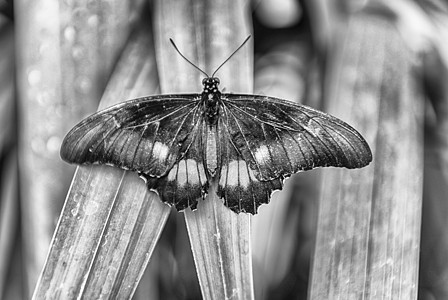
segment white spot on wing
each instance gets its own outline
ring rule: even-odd
[[[167,178],[168,181],[175,181],[176,179],[178,169],[178,165],[174,165],[172,169],[170,171]]]
[[[204,167],[203,164],[199,163],[198,165],[197,163],[197,169],[199,173],[199,176],[200,182],[202,185],[206,183],[207,181],[207,180]]]
[[[221,177],[220,184],[222,186],[226,185],[234,187],[240,186],[247,189],[251,181],[256,180],[252,170],[248,168],[246,162],[242,160],[233,160],[228,165],[228,169],[224,166],[222,169],[222,174],[225,175]],[[228,170],[227,178],[225,178],[227,170]],[[227,179],[227,182],[224,180]]]
[[[169,153],[169,149],[168,146],[165,145],[160,142],[156,141],[154,144],[152,152],[153,152],[153,157],[159,160],[160,161],[165,161]]]
[[[192,185],[205,184],[206,182],[206,177],[203,165],[202,164],[198,164],[195,160],[191,159],[182,160],[172,168],[168,175],[167,180],[170,181],[176,181],[179,186],[183,186],[188,183]]]
[[[220,178],[219,183],[220,186],[224,186],[226,185],[227,177],[227,166],[222,166],[221,170],[221,174]]]
[[[188,180],[188,176],[187,172],[188,172],[187,168],[187,164],[185,160],[181,160],[178,164],[178,170],[176,178],[177,180],[177,184],[180,186],[186,185],[186,184]]]
[[[242,187],[246,188],[249,186],[250,180],[246,163],[243,161],[239,161],[239,182]]]
[[[268,147],[266,145],[262,145],[255,151],[254,156],[255,160],[260,164],[263,164],[269,161],[270,155]]]
[[[238,165],[238,161],[231,161],[228,165],[228,172],[227,181],[227,185],[232,186],[236,186],[239,184],[238,179],[239,175],[238,173],[239,169]]]
[[[310,119],[307,124],[309,126],[303,125],[302,126],[305,130],[307,132],[313,136],[314,137],[318,137],[316,136],[320,134],[320,128],[311,124],[311,122],[312,120]]]
[[[114,115],[112,118],[112,119],[116,127],[119,128],[121,127],[121,125],[118,121]]]
[[[196,161],[191,159],[187,159],[185,165],[186,163],[186,168],[185,173],[186,171],[186,176],[188,179],[187,181],[191,184],[196,185],[194,184],[199,184],[200,180],[199,176],[198,169]]]

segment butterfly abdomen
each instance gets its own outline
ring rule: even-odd
[[[205,151],[204,155],[206,163],[206,167],[209,174],[214,177],[218,168],[219,147],[217,144],[218,139],[217,136],[217,126],[213,125],[207,125],[206,134],[205,147]]]

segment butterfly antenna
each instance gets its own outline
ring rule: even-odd
[[[211,77],[215,77],[214,76],[220,68],[236,54],[246,43],[250,38],[251,36],[250,34],[235,51],[220,65],[213,73]]]
[[[191,65],[202,73],[208,78],[211,77],[188,59],[184,56],[177,47],[172,39],[171,38],[169,39],[173,46],[180,56],[184,59]]]

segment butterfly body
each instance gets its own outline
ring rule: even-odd
[[[255,214],[261,204],[268,203],[272,192],[281,189],[284,179],[297,172],[314,168],[330,166],[352,168],[359,168],[368,164],[372,158],[368,145],[359,133],[343,121],[314,109],[287,101],[266,96],[221,93],[218,88],[219,80],[213,76],[203,79],[203,90],[201,94],[160,95],[135,99],[113,106],[88,117],[75,126],[66,136],[61,148],[61,157],[68,162],[80,164],[106,164],[137,172],[146,182],[148,188],[157,192],[163,201],[179,209],[196,208],[199,199],[205,197],[212,185],[217,185],[216,192],[219,197],[224,199],[224,204],[237,213],[244,212]]]
[[[218,88],[219,80],[220,79],[212,77],[213,78],[204,78],[203,83],[204,89],[201,95],[202,103],[204,105],[204,109],[205,119],[208,125],[212,126],[217,124],[218,119],[219,115],[220,106],[222,106],[221,99],[221,93]]]

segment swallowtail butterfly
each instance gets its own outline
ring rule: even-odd
[[[203,91],[199,94],[174,94],[150,96],[127,101],[100,111],[84,119],[67,134],[61,148],[61,157],[69,163],[82,164],[105,164],[136,172],[145,179],[148,189],[156,191],[163,201],[176,207],[179,211],[188,208],[195,209],[200,198],[204,198],[212,184],[217,184],[217,193],[227,207],[237,213],[243,212],[255,214],[261,204],[268,203],[272,192],[281,189],[284,179],[294,173],[319,167],[361,168],[370,163],[372,156],[369,146],[360,134],[346,123],[332,116],[312,108],[276,98],[258,95],[221,93],[218,87],[220,80],[213,74],[244,45],[249,38],[210,76],[194,65],[173,45],[180,55],[206,76],[203,80]]]

